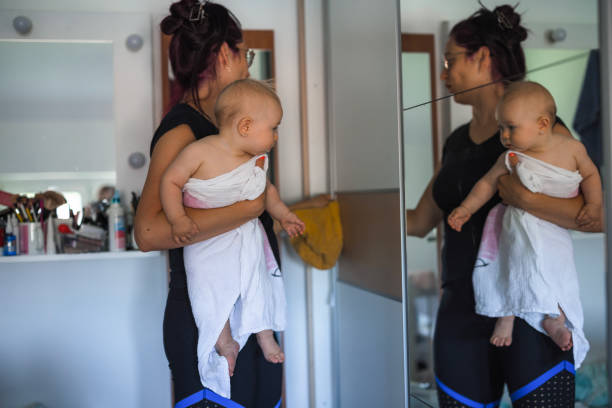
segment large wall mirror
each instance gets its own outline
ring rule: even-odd
[[[440,79],[444,67],[442,58],[449,32],[455,23],[469,16],[480,7],[476,1],[445,2],[441,0],[422,1],[401,1],[403,44],[402,54],[403,130],[406,207],[414,209],[438,165],[444,143],[451,131],[472,120],[472,108],[453,101]],[[530,31],[524,45],[528,80],[539,82],[551,92],[557,104],[557,113],[574,137],[582,141],[594,162],[599,164],[604,184],[609,183],[609,167],[601,159],[609,156],[602,141],[601,123],[597,122],[601,96],[599,55],[608,55],[609,50],[599,50],[598,2],[581,3],[580,8],[573,2],[566,0],[553,3],[558,12],[551,16],[548,9],[552,2],[522,1],[516,8],[522,16],[522,24]],[[434,374],[432,343],[440,292],[440,255],[443,231],[439,228],[423,238],[408,237],[406,241],[409,306],[408,318],[410,353],[409,358],[411,406],[438,407],[437,391],[441,388],[448,395],[454,395],[466,406],[484,406],[492,402],[506,408],[518,403],[522,395],[507,389],[500,401],[478,401],[453,390]],[[570,231],[584,314],[584,333],[590,344],[590,349],[581,367],[576,370],[576,407],[610,406],[606,389],[608,362],[606,279],[606,235],[602,233],[587,233]],[[497,1],[482,2],[491,9],[507,2]],[[525,382],[527,386],[539,378],[532,378]]]
[[[113,47],[110,41],[65,41],[1,40],[0,53],[3,57],[0,66],[0,133],[3,148],[0,160],[0,189],[23,194],[33,194],[40,191],[55,190],[63,192],[74,212],[81,211],[83,205],[97,199],[97,190],[104,185],[114,185],[116,181],[116,164],[113,120]],[[85,70],[82,61],[87,61],[91,64]]]
[[[254,59],[252,64],[249,68],[250,77],[256,79],[270,81],[274,84],[275,77],[274,34],[273,30],[253,30],[245,29],[243,32],[244,41],[248,47],[254,51]],[[161,33],[161,70],[162,108],[164,112],[167,110],[171,101],[172,86],[174,78],[168,55],[169,46],[172,36]],[[276,145],[269,153],[271,165],[269,171],[270,178],[274,184],[278,186],[278,158],[276,154],[277,149]]]
[[[150,17],[145,14],[54,12],[5,10],[0,12],[0,126],[0,136],[3,147],[0,151],[0,189],[26,194],[52,189],[62,192],[75,213],[90,202],[97,200],[100,186],[115,185],[126,199],[131,191],[139,191],[144,181],[146,165],[132,167],[129,163],[130,154],[147,152],[152,128],[152,90]],[[16,17],[29,19],[32,30],[23,36],[13,28]],[[138,36],[137,48],[128,48],[129,36]]]

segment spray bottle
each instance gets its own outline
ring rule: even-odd
[[[111,204],[107,211],[108,219],[109,247],[109,251],[126,251],[126,233],[125,214],[120,202],[119,192],[115,191]]]
[[[4,243],[3,256],[12,256],[17,255],[17,240],[14,234],[14,229],[12,220],[12,216],[7,220],[5,232]]]

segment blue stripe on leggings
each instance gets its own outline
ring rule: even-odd
[[[575,370],[574,365],[567,361],[562,361],[557,365],[546,372],[528,384],[513,392],[510,396],[513,402],[525,396],[533,391],[545,383],[553,377],[562,371],[565,370],[575,375]]]
[[[208,389],[204,389],[193,394],[176,403],[174,408],[186,408],[196,403],[206,399],[215,403],[221,405],[226,408],[244,408],[243,406],[235,402],[225,398],[219,395]]]
[[[485,404],[477,402],[465,397],[454,391],[444,384],[436,377],[436,381],[440,389],[448,395],[463,404],[473,408],[494,408],[498,406],[501,400],[497,400],[497,401]]]
[[[279,399],[278,403],[276,404],[274,408],[280,408],[281,406],[282,399],[283,398]]]

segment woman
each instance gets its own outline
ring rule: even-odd
[[[508,388],[515,407],[534,407],[538,406],[573,407],[574,395],[573,354],[571,350],[563,351],[548,337],[538,332],[520,319],[516,320],[512,346],[499,348],[489,342],[496,319],[475,315],[472,274],[486,217],[490,209],[502,199],[509,204],[523,209],[536,216],[566,228],[581,229],[574,221],[583,203],[583,198],[559,199],[532,193],[525,189],[515,176],[505,176],[499,182],[499,193],[477,212],[459,233],[445,223],[444,244],[442,255],[442,294],[434,337],[434,361],[440,407],[463,406],[477,407],[494,406],[501,398],[504,382]],[[487,171],[505,149],[500,142],[495,110],[508,82],[524,79],[525,73],[525,59],[521,44],[528,34],[520,24],[520,17],[511,6],[503,5],[491,11],[483,8],[453,27],[444,52],[444,68],[441,78],[458,103],[472,105],[472,120],[454,131],[445,142],[442,165],[429,184],[415,209],[407,211],[407,230],[409,235],[424,236],[446,218],[452,209],[461,203],[472,187]],[[571,136],[570,132],[558,122],[554,131]]]
[[[214,107],[218,94],[229,83],[249,76],[248,68],[252,58],[243,40],[240,23],[225,7],[211,2],[200,2],[196,0],[181,0],[170,6],[170,14],[161,23],[162,32],[173,36],[170,46],[170,59],[179,90],[180,101],[165,116],[155,134],[151,146],[151,161],[135,220],[136,238],[139,248],[145,251],[170,249],[170,286],[164,319],[164,345],[173,379],[176,407],[238,406],[272,408],[280,401],[283,367],[265,360],[253,335],[248,341],[238,356],[234,375],[231,380],[232,401],[226,400],[202,388],[197,366],[197,331],[188,298],[182,252],[173,241],[170,226],[162,210],[159,191],[162,174],[183,147],[195,140],[218,132],[214,117]],[[262,214],[265,204],[263,194],[259,199],[237,203],[229,207],[202,210],[186,209],[189,216],[198,224],[200,233],[190,243],[200,241],[233,229],[258,216],[263,223],[276,258],[279,263],[278,246],[272,228],[272,220],[266,212]]]

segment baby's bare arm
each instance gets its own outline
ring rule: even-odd
[[[498,180],[501,176],[508,173],[505,163],[505,157],[506,153],[502,153],[494,165],[475,185],[472,189],[469,194],[461,204],[464,207],[472,214],[476,212],[480,208],[496,193]]]
[[[282,220],[290,211],[286,204],[281,200],[278,191],[275,186],[268,181],[266,189],[266,209],[271,216],[277,220]]]
[[[201,143],[196,141],[188,145],[184,148],[167,168],[162,177],[160,188],[161,201],[163,209],[170,223],[174,224],[178,219],[187,216],[183,205],[182,189],[188,180],[197,170],[201,165],[205,156]]]

